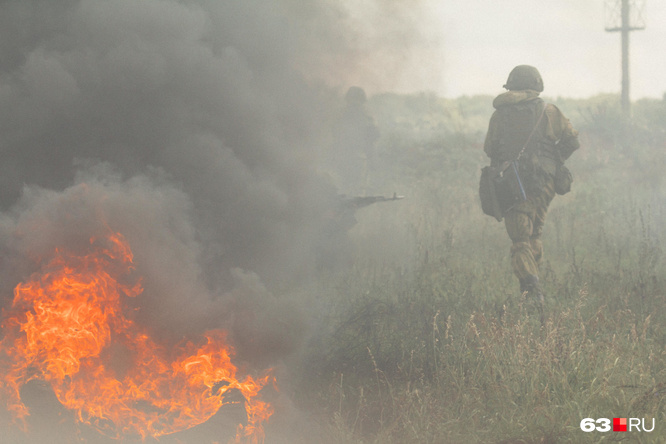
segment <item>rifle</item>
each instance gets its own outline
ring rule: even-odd
[[[334,201],[329,202],[328,211],[325,212],[322,222],[321,233],[318,239],[317,250],[318,254],[317,259],[319,267],[327,266],[324,264],[333,263],[346,255],[347,241],[348,240],[347,233],[357,222],[355,214],[358,209],[380,202],[396,201],[405,198],[394,193],[392,197],[378,196],[355,196],[337,195]]]
[[[329,217],[328,229],[330,233],[337,232],[346,232],[357,223],[355,216],[357,210],[379,202],[395,201],[403,199],[406,196],[400,196],[394,193],[392,197],[378,196],[355,196],[349,197],[345,195],[339,195],[337,203]]]
[[[355,210],[371,205],[375,203],[382,202],[392,201],[404,199],[405,196],[398,196],[395,192],[392,197],[378,196],[358,196],[348,197],[344,195],[339,196],[340,198],[340,206],[342,210]]]

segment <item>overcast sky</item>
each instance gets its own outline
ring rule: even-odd
[[[381,79],[378,72],[359,72],[355,80],[366,85],[370,90],[393,88],[400,91],[431,90],[449,97],[481,93],[494,94],[500,92],[510,70],[517,64],[532,64],[540,70],[544,78],[547,96],[586,97],[599,93],[619,93],[621,82],[621,34],[605,32],[606,20],[605,0],[423,0],[417,3],[420,9],[417,17],[406,17],[419,27],[420,38],[413,40],[413,50],[401,64],[403,71],[391,79]],[[645,0],[644,16],[646,29],[630,33],[630,52],[631,98],[652,97],[661,98],[666,90],[666,0]],[[385,29],[365,36],[378,39],[391,29]],[[381,25],[382,21],[368,18],[376,24]],[[358,12],[360,24],[364,12]],[[383,66],[380,59],[374,66]]]

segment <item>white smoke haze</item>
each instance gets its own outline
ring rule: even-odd
[[[286,2],[290,5],[289,11],[302,19],[305,23],[304,30],[309,36],[301,40],[305,59],[297,57],[298,66],[308,78],[313,78],[331,85],[362,85],[370,93],[389,91],[402,92],[413,92],[419,87],[429,89],[441,86],[443,82],[444,53],[441,24],[436,2],[428,0],[367,1],[342,0],[338,1],[320,2],[320,8],[304,8],[301,1]],[[312,54],[320,54],[313,64]]]

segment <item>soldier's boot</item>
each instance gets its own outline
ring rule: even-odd
[[[540,318],[542,325],[544,322],[544,311],[545,299],[542,291],[540,286],[538,276],[534,275],[529,275],[525,278],[520,280],[520,285],[521,293],[526,296],[534,299],[536,303],[539,312]]]

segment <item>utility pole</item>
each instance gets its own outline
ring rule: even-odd
[[[629,35],[630,31],[641,30],[645,29],[644,12],[645,0],[606,0],[606,25],[605,30],[608,32],[621,32],[622,78],[621,105],[624,118],[628,120],[631,114],[630,109],[630,96],[629,92],[630,88],[629,73]]]

